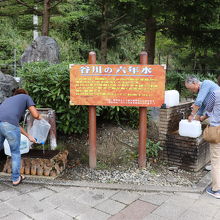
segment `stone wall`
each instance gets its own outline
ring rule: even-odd
[[[187,118],[191,112],[190,108],[193,102],[189,102],[187,103],[183,103],[176,106],[164,109],[160,109],[159,134],[159,140],[164,150],[162,152],[162,158],[166,161],[171,165],[177,166],[183,169],[191,171],[198,171],[208,163],[210,159],[209,148],[209,144],[203,140],[202,136],[197,138],[183,137],[178,134],[179,123],[182,118]]]
[[[19,87],[19,85],[16,81],[13,76],[5,74],[3,74],[0,70],[0,104],[8,97],[12,96],[13,95],[13,91]]]
[[[177,134],[167,134],[167,139],[165,142],[164,149],[162,154],[164,160],[165,160],[171,165],[177,166],[181,168],[182,169],[192,171],[198,171],[202,168],[208,163],[210,159],[209,148],[209,144],[203,140],[201,136],[197,138],[191,138],[179,136],[178,132]]]

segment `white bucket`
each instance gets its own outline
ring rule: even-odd
[[[180,100],[179,92],[176,90],[168,90],[166,91],[165,92],[165,98],[164,103],[165,103],[167,107],[172,107],[178,105],[179,105],[179,98]]]
[[[21,133],[20,148],[20,153],[23,154],[28,153],[30,148],[30,142],[28,138],[22,134]],[[6,155],[11,156],[11,153],[9,144],[7,140],[5,138],[4,145],[4,151]]]
[[[185,120],[181,120],[179,124],[179,135],[182,136],[190,137],[194,138],[199,137],[202,133],[201,123],[199,121],[195,120],[194,120],[190,122],[188,120],[184,119]]]

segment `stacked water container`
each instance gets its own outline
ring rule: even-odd
[[[179,124],[179,135],[182,136],[188,137],[195,138],[199,137],[202,133],[201,123],[199,121],[195,120],[193,120],[190,122],[186,119],[182,119]],[[179,92],[176,90],[168,90],[166,91],[165,92],[165,99],[164,103],[166,104],[166,107],[172,107],[178,105],[179,105],[179,97],[180,99]]]
[[[165,92],[165,99],[164,103],[166,104],[166,107],[172,107],[178,105],[179,105],[180,95],[179,97],[179,92],[176,90],[168,90],[166,91]]]

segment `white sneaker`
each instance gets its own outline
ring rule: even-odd
[[[205,168],[205,170],[210,171],[211,171],[212,167],[211,165],[206,165]]]

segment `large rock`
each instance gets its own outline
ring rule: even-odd
[[[15,77],[9,76],[11,75],[3,74],[0,70],[0,103],[2,103],[5,99],[5,98],[9,97],[13,95],[13,90],[14,90],[19,87],[19,85],[14,78]]]
[[[52,38],[45,36],[39,36],[41,37],[37,37],[32,43],[25,51],[22,56],[20,61],[22,66],[25,63],[35,62],[42,61],[47,61],[52,64],[60,63],[59,62],[59,48],[57,42]]]

